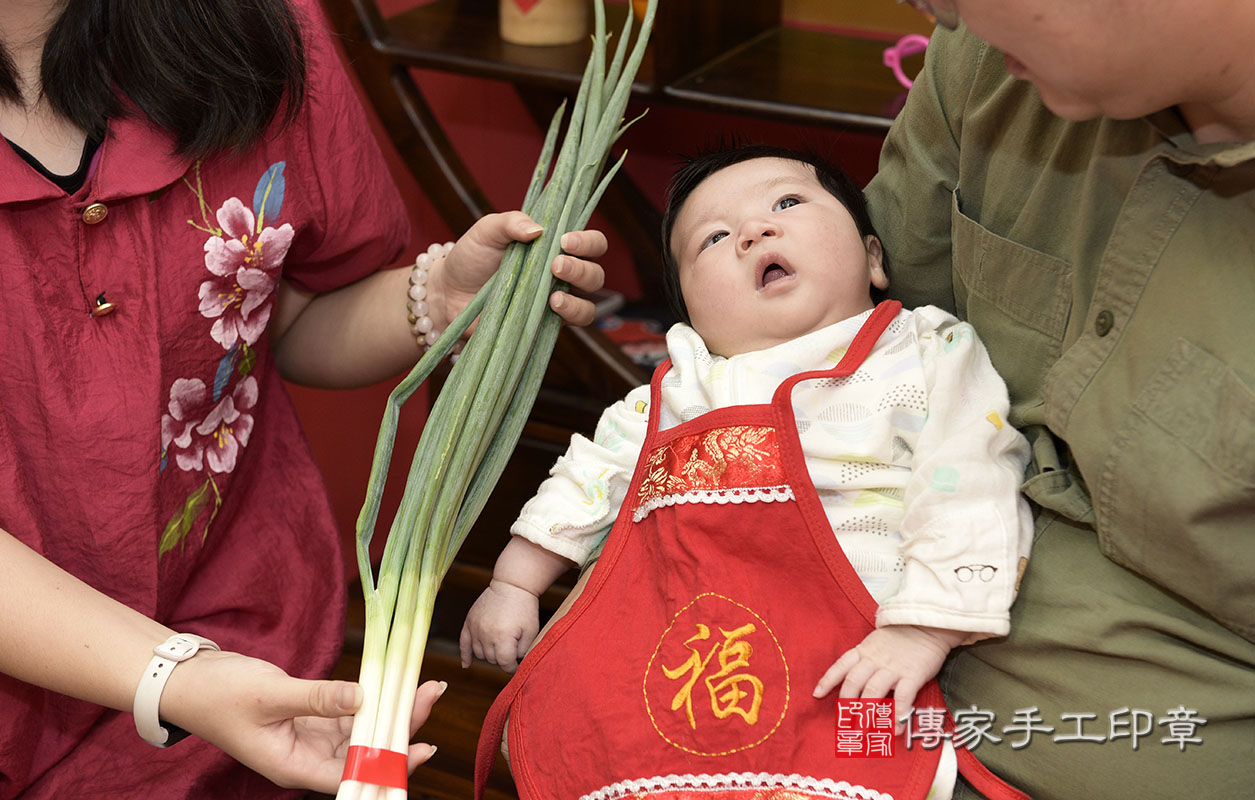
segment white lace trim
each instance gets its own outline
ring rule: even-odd
[[[653,498],[638,506],[633,515],[633,521],[637,523],[654,510],[666,506],[691,503],[714,504],[766,502],[781,502],[793,500],[794,496],[789,485],[743,488],[715,490],[694,490],[681,493],[669,494]]]
[[[670,775],[618,782],[582,796],[579,800],[620,800],[634,795],[683,790],[712,793],[723,790],[754,790],[779,789],[803,792],[822,798],[833,800],[893,800],[892,796],[875,790],[830,779],[818,779],[794,773],[789,775],[762,773],[726,773],[728,774]]]

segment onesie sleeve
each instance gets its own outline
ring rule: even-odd
[[[606,410],[599,421],[592,440],[577,434],[573,436],[569,449],[557,461],[533,498],[525,504],[510,532],[582,565],[596,552],[613,524],[624,501],[647,431],[650,386],[646,385],[636,389]]]
[[[883,603],[877,614],[877,625],[909,624],[972,632],[967,643],[1009,633],[1009,612],[1032,542],[1032,521],[1028,505],[1019,492],[1030,453],[1025,438],[1007,422],[1008,393],[972,327],[933,307],[916,311],[921,354],[928,394],[928,416],[914,448],[911,474],[904,492],[905,514],[901,530],[904,565],[900,590]]]

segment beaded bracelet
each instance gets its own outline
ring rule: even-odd
[[[455,245],[452,241],[444,244],[432,243],[427,251],[419,254],[410,274],[407,302],[408,318],[411,329],[422,351],[429,349],[441,335],[441,331],[435,329],[433,321],[429,314],[426,285],[429,277],[429,270],[435,262],[446,257]]]

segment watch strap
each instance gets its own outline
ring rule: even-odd
[[[187,736],[187,732],[172,725],[163,725],[159,717],[159,707],[162,693],[172,671],[180,663],[194,657],[201,649],[219,650],[218,645],[209,639],[192,634],[181,633],[172,636],[154,648],[154,654],[142,676],[135,693],[133,709],[137,731],[144,740],[157,747],[167,747]]]

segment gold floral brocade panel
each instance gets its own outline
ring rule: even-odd
[[[775,429],[768,426],[741,426],[717,428],[675,439],[653,450],[645,461],[643,478],[636,497],[634,517],[638,520],[659,506],[701,497],[701,502],[737,502],[791,498],[783,468]]]

